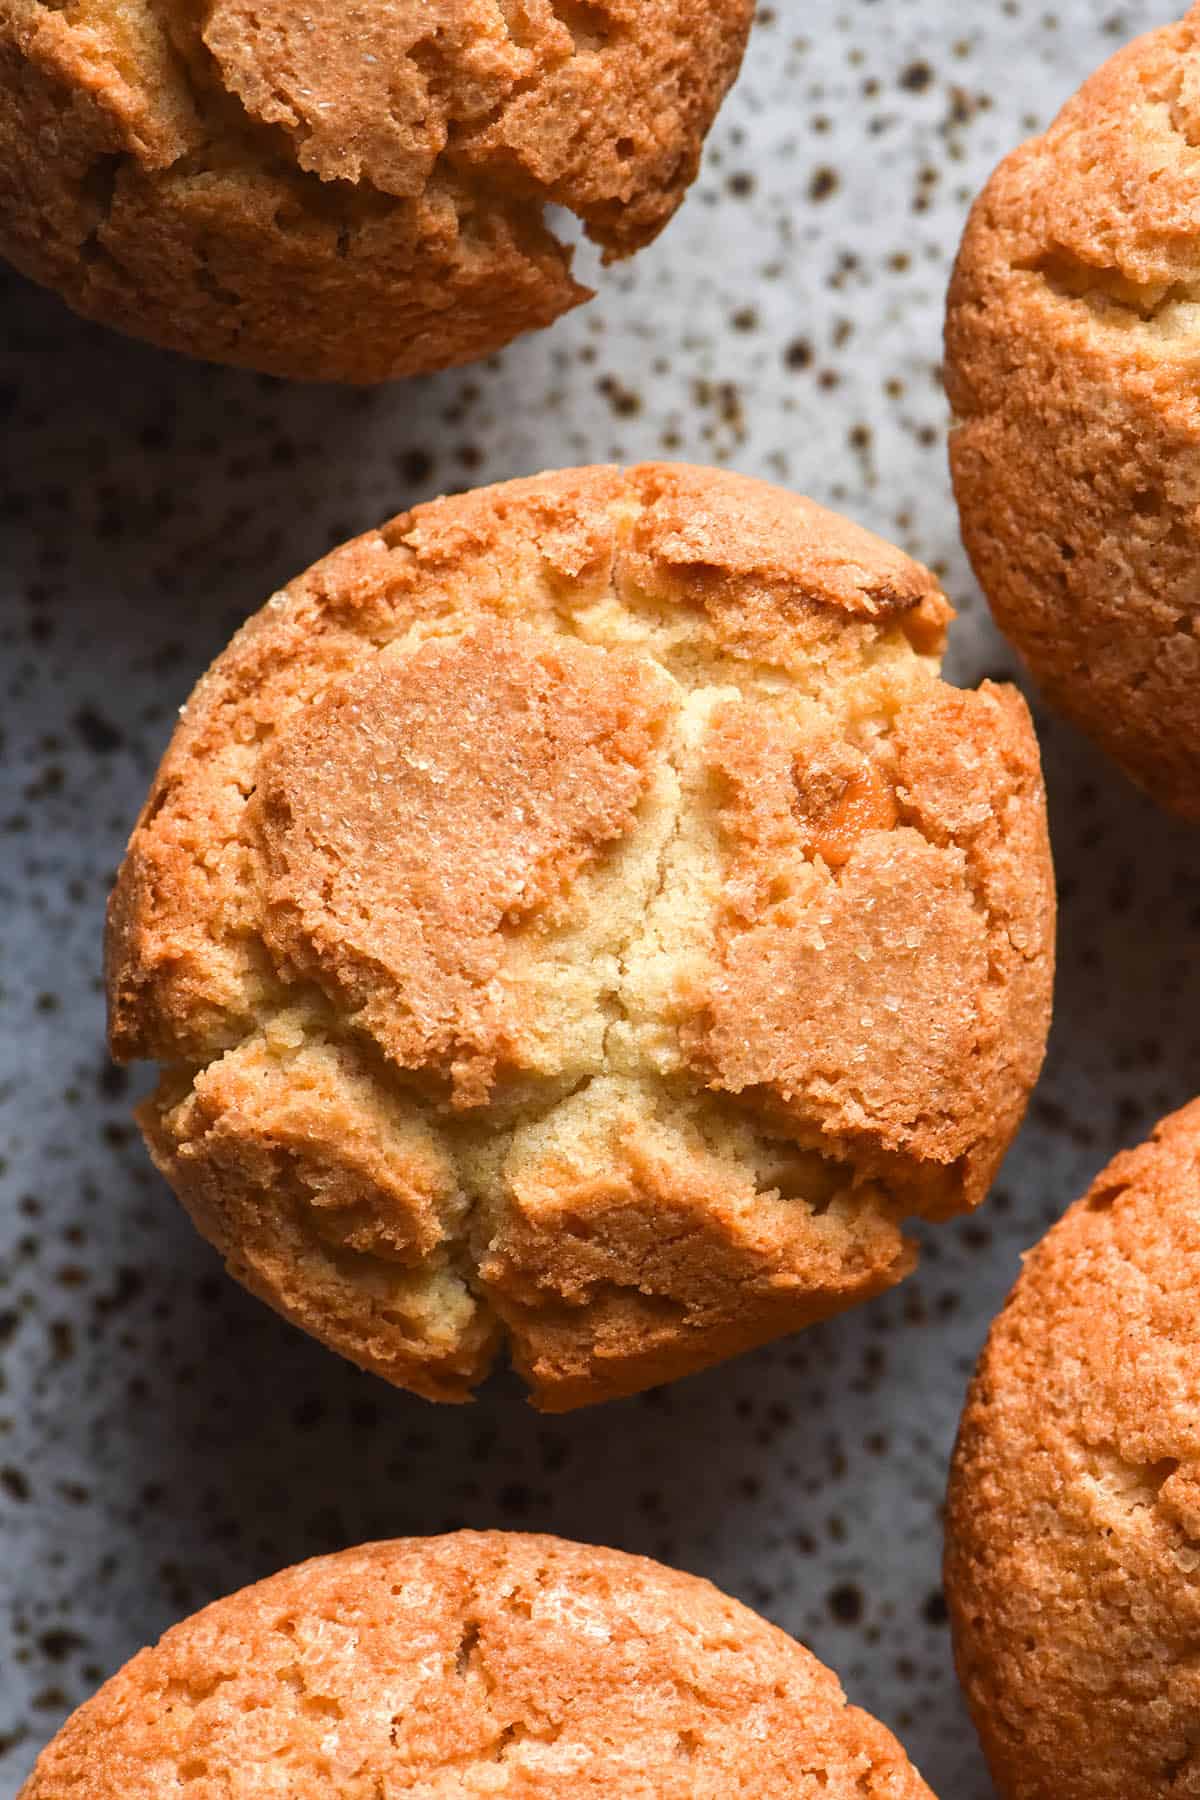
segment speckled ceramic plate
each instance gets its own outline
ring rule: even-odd
[[[893,1295],[800,1338],[647,1397],[555,1421],[540,1421],[502,1379],[473,1408],[437,1411],[357,1372],[283,1324],[229,1282],[149,1167],[127,1112],[141,1081],[110,1069],[104,1053],[99,951],[103,903],[122,845],[180,702],[234,627],[277,586],[336,541],[434,492],[577,461],[662,455],[736,465],[838,506],[936,566],[961,609],[950,669],[965,680],[1012,666],[968,577],[948,491],[938,373],[941,299],[967,202],[1002,152],[1037,126],[1119,41],[1179,11],[1161,0],[783,0],[763,6],[741,82],[717,123],[698,187],[662,240],[627,269],[602,276],[598,301],[485,366],[371,393],[299,388],[180,362],[82,325],[16,277],[0,277],[4,656],[2,844],[4,1201],[0,1221],[0,1793],[13,1794],[41,1743],[102,1678],[184,1612],[287,1563],[370,1537],[480,1524],[537,1527],[639,1550],[707,1575],[803,1638],[894,1729],[942,1797],[984,1800],[990,1789],[955,1688],[939,1587],[939,1505],[967,1372],[1019,1257],[1107,1157],[1200,1087],[1200,968],[1195,957],[1200,838],[1158,815],[1066,728],[1040,715],[1061,884],[1061,969],[1051,1054],[1027,1124],[988,1205],[970,1221],[928,1232],[922,1270]]]

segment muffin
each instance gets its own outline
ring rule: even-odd
[[[176,351],[289,377],[371,383],[480,358],[591,296],[571,275],[571,253],[544,220],[547,205],[570,209],[609,259],[630,255],[662,230],[696,173],[702,142],[743,56],[754,0],[435,0],[368,0],[350,11],[331,0],[208,0],[197,8],[150,0],[8,0],[0,9],[0,253],[86,316]]]
[[[43,1753],[18,1800],[159,1800],[159,1796],[317,1799],[374,1800],[401,1794],[424,1800],[502,1793],[517,1800],[613,1795],[669,1800],[749,1794],[767,1800],[929,1800],[929,1791],[888,1730],[847,1702],[835,1677],[793,1640],[700,1579],[619,1552],[537,1536],[465,1532],[444,1537],[373,1544],[299,1565],[207,1607],[138,1655],[74,1715]]]
[[[1037,748],[1022,700],[1004,686],[964,693],[941,683],[936,662],[949,610],[928,571],[843,519],[763,483],[684,466],[562,471],[427,504],[338,549],[266,603],[193,693],[133,834],[109,909],[108,980],[113,1055],[163,1064],[161,1087],[139,1116],[154,1159],[236,1276],[276,1309],[361,1365],[435,1400],[465,1399],[506,1344],[540,1406],[556,1410],[639,1390],[789,1332],[892,1285],[914,1264],[903,1218],[953,1215],[982,1199],[1039,1070],[1051,993],[1053,894]]]
[[[1149,1143],[1116,1158],[1031,1255],[1004,1311],[995,1322],[964,1411],[949,1491],[946,1584],[959,1672],[1000,1793],[1008,1800],[1156,1800],[1200,1792],[1200,1407],[1200,1100],[1161,1122]]]
[[[949,293],[945,375],[954,418],[949,453],[966,547],[999,624],[1023,655],[1047,696],[1165,808],[1200,820],[1200,421],[1195,402],[1200,303],[1200,8],[1180,23],[1147,35],[1117,54],[1072,98],[1046,134],[1020,147],[1000,166],[971,213]]]

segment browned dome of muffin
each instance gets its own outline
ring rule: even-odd
[[[703,1581],[638,1557],[543,1536],[463,1532],[452,1536],[374,1544],[300,1565],[207,1607],[142,1652],[75,1713],[36,1764],[19,1800],[201,1800],[234,1793],[241,1800],[381,1799],[450,1800],[503,1793],[507,1800],[692,1800],[751,1794],[755,1800],[933,1800],[929,1790],[885,1727],[847,1702],[834,1675],[797,1643]]]
[[[1000,1792],[1008,1800],[1167,1800],[1200,1792],[1200,1237],[1200,1100],[1161,1122],[1150,1141],[1116,1158],[1034,1251],[990,1335],[964,1414],[950,1483],[946,1579],[959,1671]]]
[[[367,1368],[437,1399],[466,1398],[506,1341],[541,1405],[556,1409],[637,1390],[791,1331],[893,1284],[915,1261],[903,1218],[951,1214],[979,1202],[1019,1120],[1043,1052],[1051,987],[1053,894],[1037,748],[1021,698],[1003,686],[962,693],[939,680],[936,662],[948,609],[928,571],[847,521],[765,484],[696,468],[569,470],[425,505],[336,551],[266,604],[195,690],[134,832],[110,910],[109,985],[113,1052],[164,1064],[161,1090],[140,1114],[155,1159],[236,1275],[280,1311]]]
[[[1000,625],[1021,651],[1050,699],[1165,807],[1200,820],[1200,414],[1196,409],[1200,300],[1200,8],[1180,23],[1147,35],[1114,56],[1069,102],[1046,134],[1023,145],[1001,165],[972,210],[952,283],[947,314],[946,375],[952,408],[951,461],[966,547]]]
[[[744,0],[359,0],[351,8],[336,0],[203,0],[8,0],[0,10],[0,253],[90,317],[177,351],[292,377],[373,382],[479,358],[589,297],[571,275],[571,255],[542,218],[549,203],[571,209],[609,257],[625,256],[651,240],[671,216],[696,172],[704,136],[740,63],[754,6]]]

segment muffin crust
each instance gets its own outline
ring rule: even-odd
[[[211,1605],[138,1655],[71,1718],[40,1759],[18,1800],[158,1800],[167,1791],[200,1800],[235,1792],[243,1800],[286,1794],[294,1800],[462,1799],[499,1792],[516,1800],[572,1800],[616,1794],[647,1800],[722,1800],[737,1793],[776,1800],[932,1800],[891,1733],[846,1701],[835,1677],[798,1644],[707,1583],[638,1557],[547,1537],[465,1532],[446,1537],[378,1543],[300,1565]]]
[[[1200,1792],[1200,1676],[1195,1651],[1200,1622],[1200,1422],[1195,1402],[1200,1372],[1200,1110],[1199,1100],[1161,1122],[1150,1141],[1117,1157],[1033,1252],[989,1339],[964,1411],[949,1490],[946,1580],[959,1672],[1000,1792],[1008,1800],[1152,1800]]]
[[[965,544],[1001,627],[1021,651],[1048,697],[1166,808],[1200,819],[1200,428],[1194,400],[1200,330],[1200,8],[1182,22],[1144,36],[1113,57],[1071,99],[1046,134],[1020,147],[1000,166],[972,210],[951,284],[946,326],[946,380],[955,421],[949,444]]]
[[[280,0],[69,0],[0,0],[0,251],[25,274],[55,289],[80,313],[174,350],[296,378],[374,382],[479,358],[590,297],[571,274],[571,255],[542,218],[548,204],[571,209],[609,258],[628,255],[658,234],[695,176],[704,136],[740,63],[753,11],[751,0],[658,0],[359,0],[351,11],[331,0],[310,0],[301,10]]]
[[[141,1121],[156,1160],[237,1276],[282,1312],[367,1367],[437,1399],[463,1398],[491,1365],[502,1335],[540,1405],[560,1409],[651,1385],[791,1330],[892,1285],[912,1264],[902,1218],[950,1214],[979,1202],[1019,1119],[1044,1048],[1051,982],[1053,895],[1037,749],[1019,696],[991,684],[964,694],[940,683],[934,660],[948,610],[928,572],[845,521],[761,483],[681,466],[566,471],[430,504],[336,551],[271,601],[234,641],[193,695],[132,838],[110,908],[108,982],[113,1053],[166,1065]]]

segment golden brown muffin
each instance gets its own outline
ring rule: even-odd
[[[138,1655],[75,1714],[43,1753],[18,1800],[213,1800],[236,1793],[238,1799],[441,1800],[501,1794],[512,1800],[733,1800],[933,1800],[890,1732],[846,1701],[835,1676],[798,1644],[706,1582],[641,1558],[543,1536],[465,1532],[444,1537],[374,1544],[300,1565],[207,1607]]]
[[[656,1384],[805,1325],[892,1285],[915,1261],[901,1220],[954,1213],[979,1201],[1020,1118],[1043,1051],[1051,987],[1053,892],[1037,746],[1021,698],[1002,686],[961,693],[939,681],[936,659],[949,609],[928,572],[847,521],[765,484],[694,468],[568,470],[424,505],[336,551],[267,602],[192,695],[132,838],[110,907],[108,980],[113,1054],[165,1064],[161,1090],[139,1115],[155,1160],[237,1277],[285,1315],[362,1365],[434,1399],[465,1399],[506,1339],[540,1406],[561,1409]]]
[[[952,409],[951,464],[967,550],[1001,627],[1021,651],[1048,697],[1165,807],[1200,820],[1200,416],[1195,401],[1200,342],[1200,8],[1179,24],[1154,32],[1122,50],[1082,87],[1045,135],[1022,146],[1002,164],[971,212],[949,295],[945,371]]]
[[[590,297],[571,275],[571,256],[542,218],[548,203],[570,208],[611,260],[650,241],[670,218],[696,172],[704,136],[740,63],[754,7],[746,0],[361,0],[349,10],[340,0],[202,0],[0,0],[0,253],[87,316],[174,350],[289,377],[374,382],[479,358]]]
[[[1162,1121],[1149,1142],[1117,1157],[1034,1251],[991,1333],[964,1412],[949,1490],[946,1580],[959,1672],[1000,1792],[1009,1800],[1157,1800],[1200,1793],[1200,1174],[1200,1100]]]

